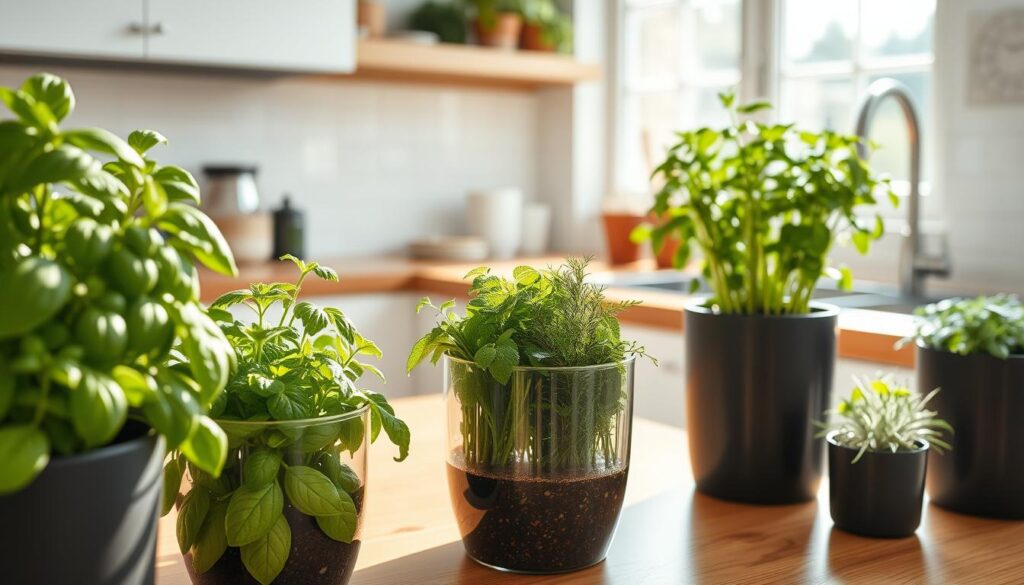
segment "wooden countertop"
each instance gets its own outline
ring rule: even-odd
[[[989,520],[955,514],[926,504],[922,526],[914,537],[896,540],[862,538],[834,529],[828,512],[827,485],[823,484],[818,501],[788,506],[750,506],[723,502],[694,492],[683,430],[640,419],[634,421],[631,467],[623,513],[607,561],[591,568],[566,575],[535,577],[499,573],[473,563],[464,554],[450,506],[443,457],[445,429],[440,395],[396,399],[393,404],[412,429],[411,455],[403,464],[392,461],[393,447],[382,439],[370,449],[369,495],[358,567],[351,585],[510,585],[536,583],[551,585],[676,585],[682,583],[985,583],[1019,583],[1024,575],[1024,522]],[[157,556],[157,585],[190,585],[176,545],[173,514],[161,520]]]
[[[417,291],[442,297],[466,298],[468,285],[462,278],[469,270],[483,264],[491,266],[496,272],[510,274],[515,266],[523,264],[542,266],[559,264],[562,260],[561,255],[514,260],[463,263],[453,262],[419,261],[395,257],[379,257],[328,259],[320,262],[337,270],[341,278],[338,283],[330,283],[311,278],[304,283],[303,292],[309,295],[412,291]],[[914,352],[911,345],[897,351],[893,344],[912,331],[912,317],[905,315],[847,308],[840,314],[839,325],[838,352],[840,356],[913,368]],[[672,292],[633,288],[608,288],[607,295],[612,300],[639,299],[642,304],[623,313],[620,319],[624,322],[677,331],[683,331],[683,308],[693,297]],[[269,262],[264,264],[242,266],[237,277],[226,277],[207,271],[201,272],[202,296],[207,303],[227,291],[246,287],[250,282],[291,281],[296,275],[291,263]],[[642,261],[628,265],[612,267],[596,260],[590,267],[595,274],[611,272],[646,272],[656,269],[651,261]]]

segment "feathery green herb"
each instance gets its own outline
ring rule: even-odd
[[[657,228],[638,227],[636,239],[650,238],[657,252],[669,237],[681,241],[674,258],[675,267],[684,267],[690,256],[693,242],[703,252],[703,275],[715,293],[712,303],[725,313],[765,314],[806,313],[816,283],[825,273],[834,276],[843,288],[848,288],[852,278],[847,268],[828,268],[827,256],[838,233],[848,230],[858,252],[867,253],[871,240],[882,237],[884,229],[881,217],[876,215],[873,223],[857,215],[860,209],[875,203],[875,189],[885,189],[894,205],[898,202],[886,179],[875,178],[856,151],[861,139],[828,131],[817,133],[797,130],[791,125],[756,123],[739,117],[771,107],[766,102],[736,106],[733,93],[719,94],[732,119],[731,126],[718,130],[708,128],[676,133],[679,139],[653,174],[664,182],[651,210],[661,221]]]
[[[382,357],[377,345],[362,336],[340,310],[298,300],[303,283],[310,274],[328,281],[338,281],[337,273],[314,262],[306,263],[289,255],[281,258],[295,263],[301,273],[296,283],[253,284],[248,288],[224,294],[209,309],[234,349],[238,364],[225,389],[212,406],[211,413],[228,436],[229,452],[223,474],[218,479],[188,465],[193,487],[182,503],[178,518],[179,544],[183,553],[191,550],[196,571],[205,572],[219,559],[227,546],[241,546],[241,558],[250,575],[267,585],[281,572],[289,556],[290,529],[282,514],[284,497],[302,513],[314,517],[321,530],[334,541],[351,542],[357,523],[357,506],[362,488],[358,475],[340,460],[344,451],[354,453],[362,447],[367,430],[360,417],[335,420],[331,418],[369,407],[369,441],[375,441],[382,429],[399,449],[398,462],[407,458],[410,432],[383,395],[356,386],[367,371],[384,380],[381,371],[361,359]],[[165,469],[166,486],[179,485],[185,463],[173,455]],[[226,309],[236,304],[248,307],[256,318],[251,325],[237,320]],[[165,499],[164,513],[170,510],[176,490],[171,489],[171,500]],[[271,318],[272,308],[281,307],[280,317]],[[262,546],[261,554],[246,554]]]
[[[919,449],[919,442],[926,441],[940,453],[951,446],[943,440],[943,431],[953,433],[952,428],[946,421],[936,418],[937,412],[925,408],[927,404],[940,390],[936,389],[923,397],[912,392],[904,386],[896,385],[888,376],[866,382],[858,381],[849,399],[842,401],[837,409],[826,413],[842,417],[829,423],[818,423],[821,428],[820,437],[835,431],[838,444],[858,450],[854,463],[860,460],[865,452],[894,452]]]
[[[916,340],[931,349],[965,355],[987,353],[1003,360],[1012,355],[1024,355],[1024,306],[1016,296],[1002,294],[989,297],[983,296],[971,299],[948,299],[916,309],[916,332],[911,336],[900,341],[900,345]]]

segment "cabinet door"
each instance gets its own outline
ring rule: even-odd
[[[684,426],[685,415],[684,340],[683,332],[625,324],[621,328],[622,339],[634,340],[644,347],[647,353],[659,361],[656,367],[650,359],[643,358],[638,360],[635,372],[634,401],[634,415],[640,417],[680,427]]]
[[[47,0],[0,0],[0,51],[8,53],[83,58],[141,59],[144,53],[143,26],[143,12],[144,0],[91,0],[87,1]]]
[[[354,71],[356,24],[354,0],[148,0],[149,10],[146,55],[149,61],[279,70],[346,72]]]

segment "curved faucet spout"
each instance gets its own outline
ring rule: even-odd
[[[869,130],[880,105],[888,98],[894,99],[902,111],[907,129],[910,154],[908,210],[907,223],[903,233],[905,240],[900,269],[900,288],[902,295],[919,296],[923,293],[923,279],[928,274],[944,274],[948,272],[948,259],[944,258],[938,262],[922,258],[920,227],[920,195],[921,147],[920,127],[916,109],[908,88],[895,79],[883,78],[871,83],[860,106],[856,124],[856,134],[862,139],[857,149],[861,157],[866,160],[870,156],[869,141]]]

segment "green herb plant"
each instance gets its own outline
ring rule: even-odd
[[[494,28],[497,24],[499,15],[503,13],[513,13],[518,15],[522,15],[522,4],[520,0],[466,0],[466,5],[472,8],[472,12],[483,28],[489,30]]]
[[[147,157],[149,150],[166,139],[150,129],[132,132],[126,141],[101,128],[62,130],[58,124],[74,110],[75,97],[67,81],[46,73],[29,77],[19,89],[0,87],[0,98],[15,118],[0,120],[0,495],[25,488],[47,465],[52,455],[71,456],[115,443],[128,418],[144,422],[166,438],[168,448],[177,450],[198,469],[219,474],[227,446],[225,435],[204,413],[228,381],[233,355],[226,339],[199,302],[199,281],[193,261],[225,274],[236,273],[232,254],[213,222],[193,206],[199,201],[199,188],[190,173],[176,166],[161,165]]]
[[[616,419],[625,407],[623,362],[645,353],[641,346],[621,339],[617,315],[636,302],[610,303],[605,300],[602,288],[586,281],[586,260],[571,259],[563,266],[540,271],[528,266],[516,267],[511,280],[493,274],[485,267],[469,272],[471,299],[462,318],[454,312],[454,300],[435,306],[425,297],[416,309],[431,308],[438,313],[437,325],[414,345],[407,362],[409,372],[426,358],[435,364],[445,355],[452,359],[450,387],[457,395],[462,411],[462,454],[468,466],[504,471],[512,467],[524,471],[607,468],[618,458],[614,434]],[[611,365],[606,368],[586,368],[598,365]]]
[[[993,296],[982,296],[971,299],[948,299],[916,309],[916,330],[913,335],[900,341],[900,345],[915,341],[930,349],[964,355],[986,353],[1001,359],[1024,354],[1024,306],[1016,296],[1000,294]]]
[[[842,445],[859,451],[852,462],[857,463],[865,452],[890,452],[919,450],[922,442],[926,442],[939,453],[951,447],[942,438],[944,432],[952,433],[953,429],[946,421],[936,418],[937,412],[926,409],[926,404],[940,391],[936,388],[923,397],[900,385],[895,384],[891,378],[883,377],[866,382],[858,381],[849,398],[841,402],[835,411],[826,412],[826,416],[830,414],[840,417],[828,423],[818,423],[821,428],[820,437],[835,432],[835,440]]]
[[[867,254],[871,241],[884,235],[883,219],[876,215],[873,224],[858,215],[858,210],[876,203],[875,192],[884,189],[894,205],[898,202],[886,179],[875,178],[857,151],[860,138],[824,131],[817,133],[797,130],[793,125],[765,124],[742,118],[771,107],[763,102],[736,106],[734,93],[723,93],[719,99],[731,116],[731,125],[721,129],[704,128],[677,133],[678,142],[668,150],[666,158],[653,173],[662,184],[651,210],[661,221],[656,228],[645,227],[635,235],[640,239],[650,238],[657,252],[669,237],[681,241],[673,260],[676,268],[686,266],[695,243],[704,256],[702,273],[715,295],[709,304],[724,313],[763,314],[806,314],[817,281],[827,273],[836,278],[843,289],[851,285],[849,269],[828,267],[827,258],[836,236],[848,233],[858,252]]]
[[[336,542],[351,543],[356,533],[364,486],[355,472],[341,460],[345,451],[354,454],[362,447],[368,432],[372,443],[382,430],[399,449],[398,462],[407,457],[411,433],[382,394],[356,386],[366,372],[384,378],[379,369],[361,360],[366,357],[381,358],[381,351],[373,342],[363,337],[339,309],[298,300],[304,280],[311,275],[329,281],[338,281],[336,272],[314,262],[306,263],[289,255],[281,257],[296,264],[300,273],[296,283],[257,284],[222,295],[210,308],[234,350],[238,366],[210,411],[229,437],[229,450],[224,473],[218,478],[189,466],[193,486],[182,501],[177,520],[177,538],[182,553],[191,552],[194,570],[200,574],[209,570],[229,547],[240,547],[241,559],[248,572],[263,585],[272,582],[286,565],[291,547],[291,529],[285,510],[286,501],[304,515],[314,518],[321,531]],[[173,494],[165,504],[165,514],[173,504],[185,465],[173,454],[165,468],[166,489]],[[256,321],[247,324],[235,319],[227,309],[237,304],[251,310]],[[370,428],[366,429],[360,416],[343,417],[368,408]],[[280,316],[270,316],[280,308]]]
[[[554,0],[522,0],[521,11],[525,23],[539,27],[541,39],[544,43],[559,52],[568,53],[572,51],[573,33],[572,18],[560,11]]]
[[[410,16],[409,25],[412,30],[426,31],[436,33],[442,43],[464,44],[466,40],[466,27],[465,10],[462,5],[452,0],[438,2],[430,0],[420,5]]]

